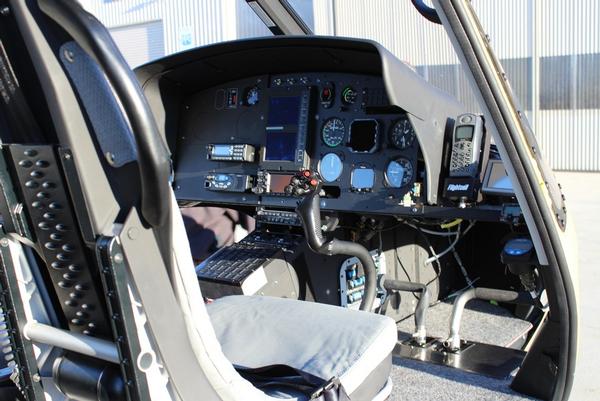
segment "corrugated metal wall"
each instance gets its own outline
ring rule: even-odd
[[[513,90],[530,119],[540,143],[550,163],[555,169],[566,170],[600,171],[600,2],[593,0],[473,0],[473,4],[509,77]],[[478,111],[470,88],[442,27],[426,22],[414,9],[408,0],[290,0],[317,34],[369,38],[381,43],[401,59],[411,64],[431,83],[455,95],[471,110]],[[271,34],[242,0],[82,0],[83,4],[108,27],[125,26],[161,20],[164,28],[164,50],[167,54],[210,43]]]
[[[537,129],[538,134],[554,167],[566,170],[600,170],[600,6],[597,0],[572,0],[567,2],[558,0],[545,0],[540,5],[537,19],[539,27],[535,43],[540,59],[540,111]]]
[[[269,34],[269,32],[260,21],[245,4],[243,0],[90,0],[85,0],[81,3],[105,25],[110,28],[134,25],[154,21],[162,21],[164,29],[165,54],[170,54],[188,49],[192,47],[245,37]],[[242,21],[247,21],[243,27]]]
[[[160,58],[165,54],[164,41],[164,30],[162,21],[153,21],[147,23],[123,26],[110,28],[110,33],[121,50],[129,65],[140,65],[152,59]]]

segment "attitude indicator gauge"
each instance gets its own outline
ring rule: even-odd
[[[413,128],[410,122],[406,116],[395,122],[391,129],[390,136],[391,142],[393,145],[395,147],[402,150],[406,149],[414,144],[415,138],[415,133]]]
[[[385,174],[385,181],[388,187],[395,188],[399,188],[408,185],[412,181],[414,173],[414,169],[411,161],[405,158],[399,158],[399,159],[390,161],[386,169]]]
[[[343,165],[342,161],[338,155],[334,153],[328,153],[321,158],[319,165],[319,173],[324,182],[332,182],[336,180],[341,176],[343,169]]]
[[[327,146],[332,147],[336,147],[340,145],[343,141],[345,137],[345,127],[343,122],[340,118],[334,117],[325,121],[322,130],[322,137],[323,141]]]

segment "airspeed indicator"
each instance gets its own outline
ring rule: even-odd
[[[341,144],[345,137],[345,127],[343,122],[340,118],[334,117],[325,121],[322,130],[322,137],[323,141],[327,146],[331,147],[335,147]]]

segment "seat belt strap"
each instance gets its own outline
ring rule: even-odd
[[[318,377],[310,373],[285,365],[279,364],[256,368],[248,368],[236,366],[236,369],[240,375],[253,384],[256,388],[263,389],[271,387],[285,387],[293,389],[304,394],[312,401],[350,401],[348,396],[339,379],[335,377],[326,380]]]

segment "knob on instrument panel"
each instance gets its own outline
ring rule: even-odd
[[[316,188],[320,181],[318,174],[309,170],[305,170],[298,173],[290,180],[290,184],[285,188],[285,193],[289,195],[290,194],[297,196],[301,196],[306,194],[310,192]]]

